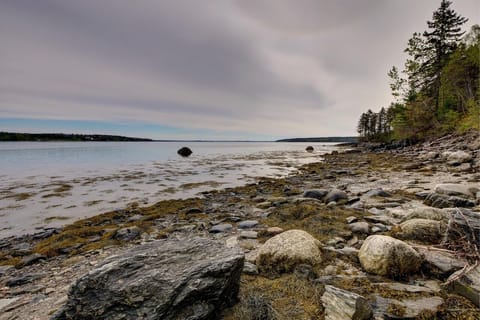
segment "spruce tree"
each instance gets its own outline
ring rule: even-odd
[[[425,54],[430,54],[420,67],[425,77],[426,84],[432,97],[434,97],[436,105],[436,109],[438,109],[438,103],[441,73],[442,69],[446,64],[450,55],[454,52],[464,32],[461,27],[468,19],[461,16],[449,7],[453,2],[446,0],[442,0],[439,8],[433,14],[432,21],[426,21],[429,29],[422,34],[425,39],[426,47],[424,50]]]

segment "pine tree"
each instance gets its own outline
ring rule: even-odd
[[[465,32],[461,30],[461,27],[468,19],[457,14],[450,6],[453,2],[446,0],[442,0],[439,8],[433,14],[432,21],[427,21],[427,25],[430,30],[423,33],[425,39],[426,47],[423,52],[430,54],[420,67],[425,76],[426,84],[429,90],[430,95],[435,98],[436,108],[438,110],[438,102],[441,74],[442,69],[446,64],[450,55],[454,52],[457,47],[459,41]]]

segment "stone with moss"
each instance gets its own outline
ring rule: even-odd
[[[413,249],[410,245],[402,241],[389,236],[379,235],[372,235],[367,238],[360,249],[358,257],[364,270],[370,273],[386,276],[394,278],[408,275],[418,271],[422,263],[422,259],[418,252]]]
[[[321,243],[310,234],[302,230],[289,230],[273,237],[265,242],[260,248],[258,254],[256,263],[260,271],[265,272],[291,272],[298,264],[305,264],[316,265],[322,263],[322,254],[320,249]]]

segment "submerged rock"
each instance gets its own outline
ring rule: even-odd
[[[388,236],[378,235],[372,235],[367,238],[360,249],[358,257],[363,268],[370,273],[392,277],[396,277],[416,272],[420,267],[422,260],[421,256],[409,245],[402,241]]]
[[[308,233],[302,230],[290,230],[284,232],[269,239],[260,247],[256,261],[260,271],[288,272],[293,270],[296,265],[303,264],[308,264],[313,265],[322,262],[322,255],[320,249],[320,242]]]
[[[187,147],[183,147],[181,148],[177,151],[177,155],[178,154],[183,157],[187,157],[189,156],[194,152],[189,148]]]
[[[82,277],[71,287],[66,306],[52,319],[147,319],[151,320],[162,319],[211,319],[216,317],[221,309],[231,304],[236,298],[239,287],[239,278],[243,268],[244,256],[239,248],[226,248],[222,243],[204,238],[192,238],[183,240],[161,240],[134,248],[121,255],[108,258],[96,268]]]

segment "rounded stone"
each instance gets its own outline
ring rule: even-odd
[[[401,230],[398,234],[399,238],[410,240],[415,240],[429,242],[437,242],[441,239],[443,234],[446,229],[445,223],[436,220],[422,219],[410,219],[400,224],[400,228]]]
[[[279,272],[288,272],[293,270],[298,264],[308,264],[313,265],[321,263],[322,259],[320,248],[321,243],[308,233],[302,230],[289,230],[275,236],[268,240],[260,247],[256,261],[260,271],[268,272],[270,271]]]
[[[370,273],[394,278],[409,274],[414,273],[419,269],[422,262],[422,258],[417,251],[403,241],[388,236],[380,235],[372,235],[365,240],[358,254],[358,257],[364,270]]]

